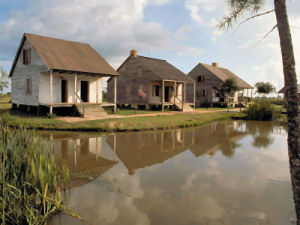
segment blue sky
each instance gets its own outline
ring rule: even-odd
[[[258,81],[271,81],[277,89],[283,85],[283,79],[278,34],[276,30],[265,39],[261,39],[276,23],[274,13],[243,24],[236,30],[232,29],[225,32],[220,32],[215,25],[229,12],[225,0],[91,0],[0,0],[0,64],[9,70],[20,40],[24,32],[46,35],[70,40],[90,43],[115,69],[128,57],[130,49],[137,49],[140,55],[165,59],[187,74],[199,62],[210,64],[216,61],[220,66],[228,68],[253,86]],[[292,32],[295,52],[296,62],[300,61],[300,0],[288,0],[288,11]],[[273,8],[273,0],[267,0],[263,10],[269,10]],[[300,71],[300,68],[297,63],[297,71]]]

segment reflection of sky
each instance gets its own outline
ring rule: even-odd
[[[233,157],[225,157],[220,150],[213,156],[204,156],[196,157],[188,150],[169,159],[160,164],[157,164],[136,170],[135,175],[129,176],[126,167],[120,162],[99,178],[83,186],[72,189],[69,204],[82,216],[95,224],[203,224],[275,224],[290,224],[290,219],[294,217],[287,154],[286,134],[283,130],[280,134],[271,132],[268,137],[273,138],[273,142],[265,148],[257,148],[252,146],[254,135],[246,135],[237,141],[239,145],[235,150]],[[77,224],[73,219],[64,217],[57,217],[57,224]],[[104,153],[109,145],[104,144]]]

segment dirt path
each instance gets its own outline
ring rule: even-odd
[[[197,110],[190,112],[181,112],[177,111],[169,112],[161,112],[145,114],[125,115],[127,116],[121,115],[110,115],[98,117],[90,117],[86,118],[76,117],[59,117],[55,119],[63,121],[68,122],[80,122],[94,120],[114,119],[119,118],[124,118],[143,117],[149,117],[161,115],[166,115],[185,114],[202,114],[206,113],[223,112],[227,111],[227,109],[223,109],[225,110]],[[231,109],[230,112],[237,112],[240,110],[238,109]]]

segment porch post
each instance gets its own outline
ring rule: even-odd
[[[251,101],[252,99],[253,89],[251,89]]]
[[[52,107],[53,101],[53,95],[52,97],[53,93],[53,72],[54,71],[50,70],[50,109],[49,113],[52,114],[53,112],[53,105]]]
[[[174,105],[176,102],[177,93],[176,88],[176,80],[174,83]]]
[[[194,83],[194,94],[193,98],[194,104],[194,110],[196,107],[195,103],[196,101],[196,83]]]
[[[74,103],[77,103],[77,94],[76,96],[77,92],[77,73],[75,73],[74,82]]]
[[[164,88],[165,90],[164,84],[164,80],[162,80],[162,111],[164,111],[164,103],[165,95],[165,91]]]
[[[114,112],[118,111],[117,110],[117,77],[115,77],[114,80]]]
[[[183,101],[186,102],[186,82],[184,82],[184,92],[181,93],[184,94],[184,98]]]
[[[97,75],[96,80],[96,102],[98,105],[99,91],[98,89],[99,89],[98,85],[99,87],[99,80]]]

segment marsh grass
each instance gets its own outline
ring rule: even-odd
[[[58,213],[63,212],[81,219],[81,218],[62,204],[61,190],[66,189],[69,184],[69,170],[64,165],[59,169],[55,165],[53,150],[47,142],[36,135],[33,131],[29,131],[25,129],[10,129],[4,126],[0,120],[0,150],[1,172],[0,176],[1,184],[0,189],[1,195],[0,199],[1,205],[1,224],[46,224],[50,217]]]
[[[271,101],[267,99],[257,99],[259,100],[255,100],[255,102],[249,106],[249,107],[246,111],[248,121],[249,120],[267,121],[278,120],[279,120],[280,116],[279,112],[277,111]]]

